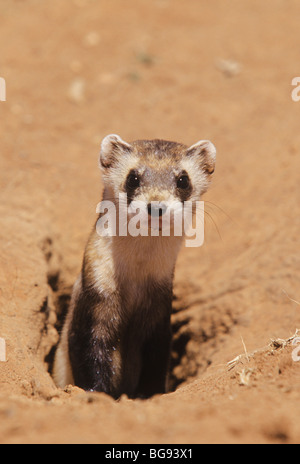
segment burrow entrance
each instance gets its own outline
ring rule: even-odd
[[[206,302],[190,307],[184,304],[185,296],[179,285],[173,298],[172,330],[173,334],[169,378],[169,392],[175,391],[180,386],[188,383],[200,377],[211,363],[214,352],[220,348],[223,340],[237,322],[231,314],[230,308],[222,307],[212,302]],[[48,337],[50,331],[56,334],[51,337],[52,342],[48,347],[44,359],[49,373],[51,374],[56,350],[70,302],[73,285],[64,278],[64,273],[61,269],[61,258],[54,253],[52,239],[47,239],[43,246],[45,257],[49,266],[48,281],[50,297],[45,305],[44,310],[47,314],[43,336]],[[55,318],[52,312],[55,311]]]

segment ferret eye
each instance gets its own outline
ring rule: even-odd
[[[138,174],[134,172],[133,172],[129,174],[126,181],[126,188],[130,190],[134,190],[137,189],[140,185],[140,180]]]
[[[183,175],[179,177],[177,181],[177,188],[182,189],[186,189],[190,187],[190,181],[188,176],[187,175]]]

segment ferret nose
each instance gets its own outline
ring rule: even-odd
[[[158,217],[160,217],[164,215],[167,210],[167,206],[162,204],[156,205],[152,205],[150,202],[148,205],[148,212],[149,216]]]

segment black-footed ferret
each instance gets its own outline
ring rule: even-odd
[[[129,397],[146,397],[165,392],[171,341],[171,316],[173,278],[176,259],[183,237],[172,234],[165,236],[100,235],[94,227],[85,251],[82,271],[74,287],[70,305],[55,358],[53,374],[57,386],[63,388],[70,383],[86,390],[104,392],[116,398],[126,393]],[[167,207],[174,202],[198,201],[209,185],[215,165],[216,149],[210,141],[201,141],[190,147],[177,143],[160,140],[125,142],[117,135],[109,135],[102,141],[100,161],[104,184],[103,200],[112,202],[118,207],[120,203],[120,193],[125,195],[128,211],[135,200],[145,204],[145,214],[148,220],[155,210],[160,222],[165,210],[151,209],[151,202],[159,202]]]

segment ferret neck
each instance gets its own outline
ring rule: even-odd
[[[138,237],[113,237],[112,244],[113,257],[115,266],[115,271],[118,279],[131,279],[137,281],[151,279],[159,281],[172,281],[175,264],[182,240],[182,237]]]

